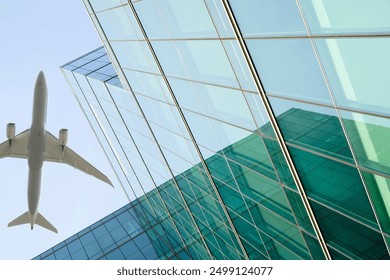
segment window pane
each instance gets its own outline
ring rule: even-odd
[[[315,1],[311,0],[300,0],[305,16],[309,24],[310,29],[313,34],[330,33],[357,33],[380,32],[386,32],[390,31],[390,1],[386,0],[341,0],[319,0]]]
[[[137,37],[135,31],[133,30],[130,13],[130,9],[127,5],[123,7],[120,7],[113,9],[108,10],[97,14],[99,21],[103,28],[108,40],[123,40],[136,39]]]
[[[390,175],[390,147],[389,143],[390,133],[390,123],[389,119],[372,116],[340,110],[342,115],[344,124],[357,158],[358,164],[372,170],[373,170]]]
[[[282,35],[301,34],[305,34],[306,32],[298,8],[294,0],[230,0],[229,2],[231,5],[235,16],[238,22],[244,36],[258,36],[268,34]]]
[[[318,39],[316,41],[323,65],[331,86],[333,92],[335,96],[337,105],[341,106],[350,107],[382,114],[389,116],[390,108],[390,86],[388,74],[390,71],[390,39],[386,38],[378,38],[364,39],[329,39],[328,40]]]
[[[212,37],[217,38],[217,34],[206,7],[203,1],[195,0],[156,0],[157,3],[173,38],[206,38]]]
[[[271,105],[276,116],[280,128],[286,141],[292,144],[299,145],[304,148],[309,149],[341,159],[345,161],[353,162],[351,153],[345,135],[338,117],[335,110],[331,108],[317,106],[276,98],[270,98]]]
[[[331,100],[314,52],[309,40],[303,39],[293,39],[289,40],[273,39],[268,40],[246,40],[248,47],[266,91],[269,93],[276,94],[288,97],[331,104]]]

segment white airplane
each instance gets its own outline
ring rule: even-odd
[[[43,161],[65,163],[74,167],[103,181],[112,186],[111,181],[101,172],[72,150],[66,146],[68,135],[67,129],[61,129],[59,132],[59,138],[57,138],[45,130],[46,115],[47,109],[47,87],[44,73],[41,71],[37,78],[34,91],[32,122],[31,128],[26,130],[15,136],[15,123],[8,123],[6,132],[8,140],[0,144],[0,158],[7,157],[11,157],[27,159],[29,167],[28,186],[28,211],[9,223],[8,227],[24,224],[31,224],[31,231],[36,223],[37,224],[56,233],[59,231],[51,224],[37,211],[39,202]]]

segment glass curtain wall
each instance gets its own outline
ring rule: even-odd
[[[121,171],[120,178],[130,198],[139,198],[152,191],[157,191],[158,204],[150,201],[155,215],[170,208],[159,186],[170,179],[197,232],[200,246],[207,248],[208,257],[218,258],[281,259],[323,259],[324,256],[279,142],[284,141],[309,201],[320,230],[333,259],[373,259],[390,258],[388,249],[390,229],[389,211],[390,192],[389,149],[386,140],[389,136],[389,101],[387,97],[388,85],[385,81],[390,24],[385,12],[390,9],[386,1],[362,1],[358,6],[347,0],[340,5],[337,1],[195,0],[85,1],[85,5],[97,29],[118,76],[113,83],[102,84],[85,77],[74,71],[72,80],[76,79],[85,97],[80,105],[88,107],[103,131]],[[255,77],[260,81],[273,112],[265,109]],[[277,138],[268,118],[270,112],[275,117],[283,139]],[[235,23],[245,44],[240,43],[233,28]],[[230,18],[222,2],[226,2],[234,13]],[[179,232],[182,225],[171,218],[175,231]],[[246,51],[250,54],[249,59],[242,54]],[[123,85],[118,87],[118,77]],[[251,71],[251,63],[256,71]]]

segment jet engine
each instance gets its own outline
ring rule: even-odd
[[[61,129],[59,132],[59,140],[61,145],[64,146],[67,144],[68,136],[68,129]]]
[[[8,123],[7,126],[6,133],[7,137],[9,140],[13,140],[15,137],[15,129],[16,131],[15,123]]]

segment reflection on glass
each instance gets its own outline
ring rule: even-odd
[[[390,147],[389,143],[390,133],[390,121],[388,119],[340,110],[346,130],[353,148],[359,165],[385,174],[390,175]]]
[[[362,260],[388,259],[389,256],[381,234],[336,212],[331,210],[316,203],[310,202],[315,213],[323,235],[328,246],[331,250],[331,252],[335,251],[338,253],[332,255],[332,259],[364,259]]]
[[[390,2],[386,0],[342,0],[344,1],[336,0],[300,0],[303,11],[308,22],[311,33],[316,34],[358,33],[386,32],[390,32],[390,19],[389,15],[390,11]]]
[[[367,172],[362,171],[366,184],[378,217],[380,223],[383,231],[389,235],[390,233],[390,179],[374,174]],[[390,241],[389,236],[387,240]],[[388,241],[388,245],[390,244]]]
[[[354,168],[340,163],[293,147],[289,147],[290,152],[298,173],[305,189],[308,197],[313,199],[352,218],[357,220],[366,225],[374,228],[378,228],[376,220],[358,171]]]
[[[336,100],[336,104],[340,106],[356,108],[389,116],[390,108],[390,98],[389,94],[390,89],[390,85],[388,81],[388,74],[390,70],[390,38],[362,38],[358,39],[354,39],[316,39],[316,44],[319,51],[321,60],[328,78]]]
[[[327,154],[346,161],[353,162],[351,153],[344,133],[340,122],[335,110],[331,108],[324,107],[276,98],[269,98],[272,107],[283,135],[286,142],[293,144],[302,146],[304,148]]]

